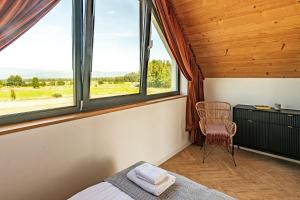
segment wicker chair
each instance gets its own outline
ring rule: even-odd
[[[202,132],[206,137],[207,135],[207,126],[213,124],[220,126],[224,125],[226,129],[225,131],[229,134],[232,144],[231,153],[229,148],[229,144],[227,147],[227,151],[230,152],[235,165],[236,167],[236,163],[234,158],[234,154],[233,137],[236,133],[237,127],[235,123],[230,120],[231,109],[231,105],[229,103],[223,102],[212,101],[210,102],[200,102],[196,103],[196,109],[200,119],[199,121],[199,125]],[[207,144],[206,139],[203,145],[203,164],[205,160],[207,156],[205,153],[206,146]]]

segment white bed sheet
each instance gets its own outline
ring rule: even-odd
[[[107,182],[102,182],[98,184],[97,184],[86,189],[76,194],[70,198],[68,199],[71,200],[133,200],[132,198],[125,193],[123,192],[119,189],[111,184]]]

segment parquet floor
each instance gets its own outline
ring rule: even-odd
[[[239,149],[236,149],[235,159],[236,157],[237,167],[235,167],[229,154],[221,149],[215,149],[206,160],[204,164],[202,162],[202,152],[199,146],[191,145],[161,165],[162,168],[178,173],[206,186],[223,192],[238,199],[245,199],[250,200],[255,199],[271,200],[275,199],[286,200],[300,199],[300,164],[289,162]]]

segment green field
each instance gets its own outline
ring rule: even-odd
[[[44,79],[36,77],[29,78],[25,78],[17,74],[6,75],[7,78],[0,80],[0,116],[12,114],[51,109],[74,106],[74,81],[70,78],[44,78]],[[92,77],[90,89],[90,97],[91,99],[134,94],[138,94],[140,86],[139,87],[140,76],[139,72],[128,72],[127,74],[108,77]],[[147,94],[154,94],[170,92],[172,89],[171,63],[167,60],[153,60],[149,62],[147,80],[148,87],[147,90]]]
[[[63,86],[48,86],[40,87],[35,89],[31,87],[14,87],[13,89],[15,93],[16,97],[15,101],[25,100],[46,99],[54,99],[55,94],[59,94],[62,96],[58,98],[69,97],[73,96],[73,85],[65,85]],[[127,82],[118,84],[110,83],[99,84],[94,81],[91,84],[91,98],[102,97],[113,96],[131,94],[135,94],[139,92],[138,83]],[[11,101],[11,89],[13,88],[7,87],[2,87],[0,90],[0,101]],[[153,94],[158,93],[169,92],[171,88],[148,88],[148,94]]]

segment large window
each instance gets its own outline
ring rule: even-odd
[[[97,0],[95,3],[95,13],[94,36],[93,53],[92,70],[90,82],[90,98],[96,98],[114,96],[133,94],[139,93],[140,75],[140,61],[139,57],[140,47],[140,15],[139,17],[140,4],[138,0]]]
[[[72,67],[72,1],[67,0],[63,0],[55,7],[43,18],[23,35],[2,51],[0,53],[0,116],[33,111],[51,109],[72,106],[74,106],[74,79]]]
[[[160,26],[154,14],[153,14],[151,18],[151,44],[150,57],[148,62],[147,85],[147,94],[154,94],[170,92],[177,91],[178,87],[178,68],[175,60],[172,55],[166,42],[163,34],[160,28]]]
[[[178,68],[166,42],[155,13],[151,0],[62,0],[36,24],[6,48],[0,52],[0,125],[58,115],[117,106],[178,94]]]

